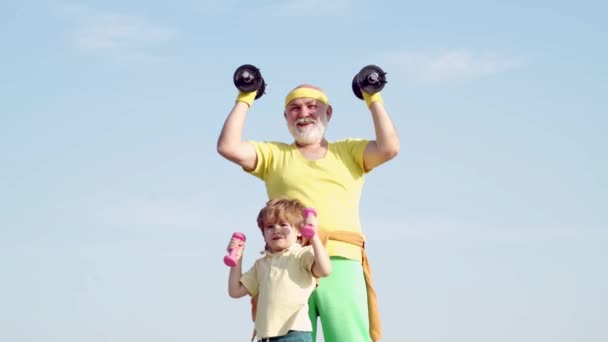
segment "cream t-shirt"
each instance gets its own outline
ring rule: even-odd
[[[289,330],[304,331],[313,331],[308,313],[308,299],[317,285],[311,271],[314,260],[314,253],[311,246],[303,247],[296,243],[284,251],[276,253],[266,252],[265,256],[257,260],[250,270],[243,274],[240,281],[252,296],[258,295],[258,299],[255,326],[258,338],[266,338],[286,335]]]

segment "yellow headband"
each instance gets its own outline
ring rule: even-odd
[[[311,98],[322,102],[327,105],[328,103],[328,97],[322,92],[316,89],[312,88],[304,87],[300,87],[302,88],[297,88],[293,90],[286,96],[285,103],[285,108],[292,100],[300,98]]]

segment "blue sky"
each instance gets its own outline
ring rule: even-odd
[[[237,94],[231,80],[235,68],[247,62],[259,66],[268,84],[267,94],[254,104],[246,124],[245,137],[260,140],[291,140],[280,112],[285,94],[299,83],[313,83],[325,89],[335,109],[327,138],[373,137],[372,120],[362,101],[353,96],[350,86],[353,75],[366,64],[381,65],[390,80],[382,94],[401,138],[401,155],[368,175],[361,210],[387,341],[448,342],[596,342],[608,340],[608,277],[606,271],[608,231],[607,85],[606,5],[598,2],[522,1],[295,1],[175,1],[157,4],[147,1],[21,1],[0,4],[0,271],[0,340],[18,342],[245,341],[251,332],[247,300],[230,300],[226,288],[228,270],[221,262],[230,233],[241,230],[249,236],[245,265],[253,263],[262,244],[254,218],[266,199],[263,184],[219,156],[215,150],[216,138]]]

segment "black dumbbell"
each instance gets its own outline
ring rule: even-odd
[[[260,98],[265,92],[266,84],[261,74],[260,70],[256,67],[252,65],[248,64],[244,64],[237,68],[234,73],[233,80],[236,87],[241,91],[247,93],[257,91],[255,99]]]
[[[363,99],[362,93],[361,91],[371,94],[381,91],[384,87],[387,82],[386,79],[386,73],[379,67],[375,65],[367,65],[359,71],[358,75],[355,75],[352,81],[352,89],[354,93],[359,99]]]

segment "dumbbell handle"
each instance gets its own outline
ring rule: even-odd
[[[238,257],[237,259],[238,248],[231,248],[229,251],[228,255],[225,256],[223,260],[226,265],[230,267],[232,267],[236,266]],[[244,242],[246,241],[246,238],[244,234],[238,232],[234,232],[232,236],[231,240],[240,240]]]
[[[380,79],[380,75],[376,72],[373,72],[369,74],[366,79],[370,84],[374,84],[378,83]]]
[[[309,223],[305,223],[301,230],[301,233],[304,238],[312,238],[316,233],[316,228],[313,224]],[[316,209],[312,208],[308,208],[304,209],[304,216],[306,221],[310,215],[314,215],[316,218],[317,214]]]

